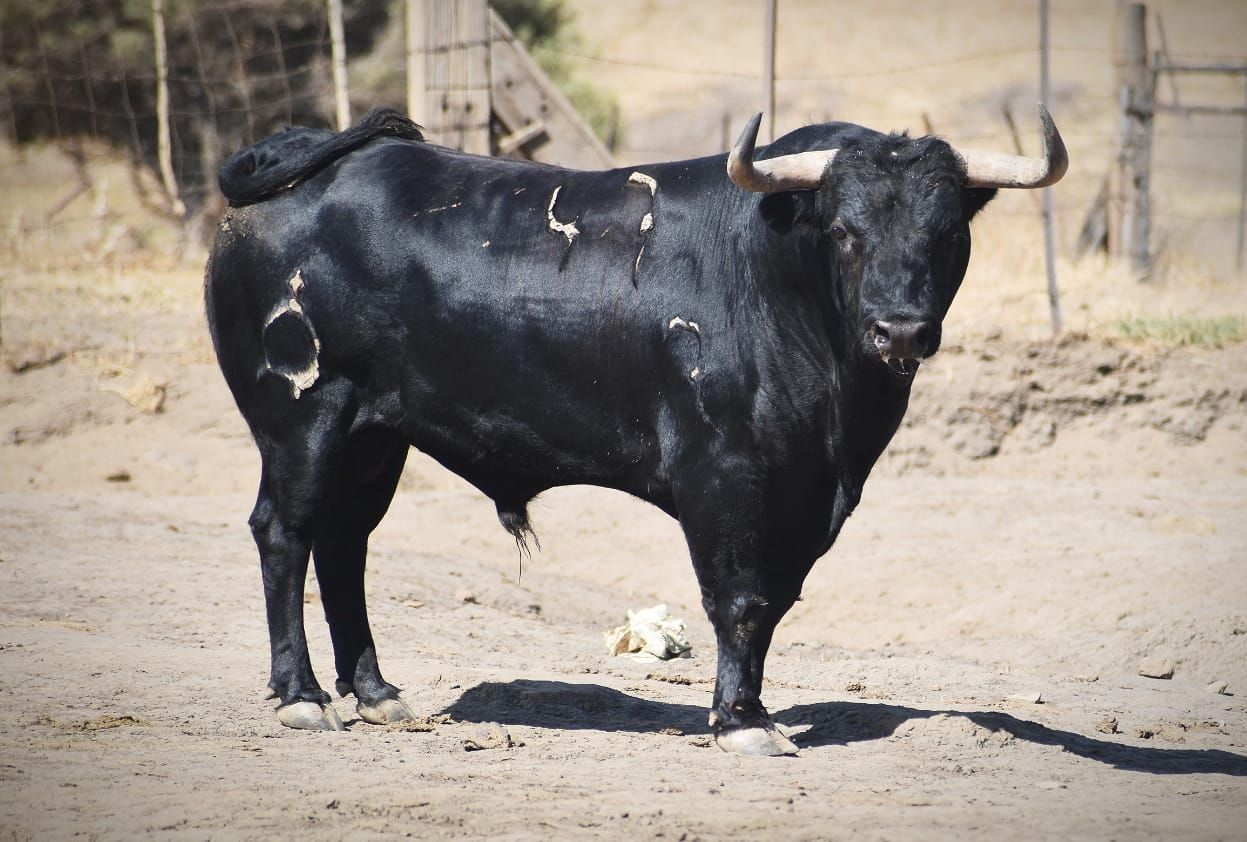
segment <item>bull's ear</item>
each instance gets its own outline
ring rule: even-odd
[[[799,224],[813,224],[817,221],[816,206],[816,192],[811,190],[797,190],[774,193],[765,196],[760,203],[760,212],[770,227],[779,233],[786,234]]]
[[[997,188],[967,188],[962,191],[963,197],[963,208],[964,218],[967,223],[990,201],[995,197],[997,192]]]

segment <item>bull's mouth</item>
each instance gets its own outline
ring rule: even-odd
[[[921,362],[920,358],[893,355],[887,345],[886,340],[872,332],[867,332],[865,345],[867,356],[876,360],[883,364],[894,378],[907,382],[912,380],[919,368]]]
[[[896,377],[907,380],[913,378],[919,368],[921,362],[919,359],[898,357],[892,356],[885,353],[880,353],[880,359]]]

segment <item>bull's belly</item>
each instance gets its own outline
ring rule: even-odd
[[[671,491],[665,476],[656,437],[602,411],[519,413],[500,408],[478,409],[435,403],[432,409],[408,414],[403,431],[410,443],[496,500],[511,502],[525,501],[552,487],[586,484],[622,490],[672,512]]]

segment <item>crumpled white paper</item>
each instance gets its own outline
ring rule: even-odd
[[[671,617],[666,603],[627,613],[627,623],[604,633],[605,644],[613,656],[626,655],[637,661],[657,661],[689,656],[691,645],[685,637],[685,624],[682,619]]]

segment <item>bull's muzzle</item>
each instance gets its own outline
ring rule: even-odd
[[[904,320],[895,319],[887,321],[881,320],[874,321],[866,335],[867,344],[878,354],[880,359],[899,374],[911,375],[916,372],[919,361],[933,355],[938,348],[940,335],[939,323],[931,320],[918,319]]]

